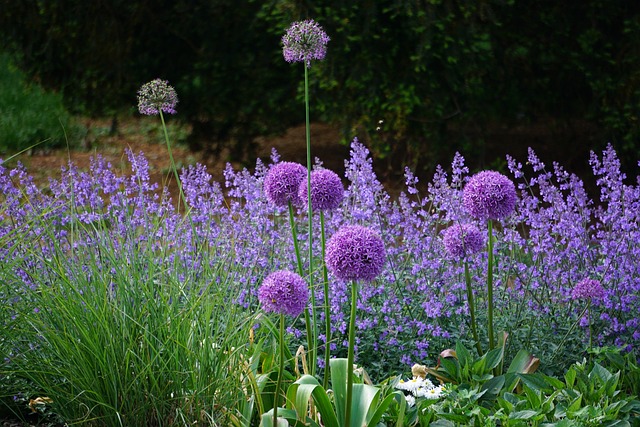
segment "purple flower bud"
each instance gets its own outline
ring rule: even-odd
[[[454,258],[463,258],[478,252],[484,247],[484,236],[475,225],[466,223],[468,224],[455,224],[446,229],[443,233],[443,241],[445,248],[450,256]]]
[[[492,219],[497,220],[504,219],[513,212],[516,202],[516,193],[514,184],[509,178],[495,171],[482,171],[471,177],[465,186],[463,192],[463,204],[465,208],[472,217],[481,220],[487,220]]]
[[[286,314],[294,317],[299,315],[303,312],[308,300],[308,288],[304,279],[297,274],[286,270],[280,270],[272,273],[265,278],[258,291],[258,298],[265,312],[272,312],[280,314]]]
[[[304,62],[307,67],[311,67],[311,60],[315,59],[320,60],[324,59],[326,52],[326,46],[330,39],[321,27],[317,23],[312,20],[306,20],[293,23],[282,38],[284,59],[288,62]]]
[[[342,227],[331,237],[327,243],[326,259],[327,267],[337,278],[345,281],[352,280],[359,280],[372,281],[379,275],[382,270],[386,256],[384,244],[379,235],[366,227],[356,225]]]
[[[338,208],[342,201],[344,194],[344,188],[341,180],[335,172],[327,169],[320,169],[312,172],[310,181],[311,189],[311,203],[313,210],[329,210]],[[305,179],[300,183],[298,195],[303,204],[308,200],[308,186]]]
[[[574,287],[570,296],[574,299],[582,299],[603,298],[605,293],[604,289],[601,284],[598,280],[590,279],[587,278],[577,283]]]
[[[156,79],[143,85],[138,92],[138,108],[140,113],[144,115],[157,115],[162,111],[169,114],[176,114],[175,106],[178,102],[177,94],[174,88],[168,84],[168,81]]]
[[[289,202],[299,207],[303,202],[298,196],[298,189],[301,181],[305,179],[308,170],[302,165],[294,162],[281,162],[273,166],[267,174],[264,180],[264,190],[269,201],[277,206],[287,206]]]

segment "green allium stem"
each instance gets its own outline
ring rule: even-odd
[[[310,132],[309,94],[308,67],[304,66],[304,73],[305,107],[306,139],[307,169],[307,183],[308,227],[309,263],[309,285],[312,308],[312,335],[311,340],[313,343],[313,347],[309,346],[309,354],[311,375],[315,375],[317,360],[317,334],[315,292],[313,281],[313,261],[312,214],[311,191],[311,155]]]
[[[279,402],[279,398],[280,390],[282,383],[282,379],[285,362],[285,348],[284,335],[285,327],[284,314],[280,314],[279,337],[279,348],[280,354],[279,367],[275,392],[274,396],[273,419],[273,426],[276,427],[278,426],[277,417],[277,411]]]
[[[324,300],[325,324],[325,348],[324,363],[323,384],[324,390],[328,389],[328,385],[330,374],[330,348],[331,324],[329,300],[328,273],[325,261],[326,249],[326,241],[325,232],[324,215],[323,211],[320,211],[321,235],[321,246],[322,250],[323,272]]]
[[[353,373],[354,356],[356,312],[358,291],[356,279],[352,283],[351,308],[349,327],[348,352],[347,363],[347,385],[346,396],[345,419],[344,426],[349,427],[350,425],[351,410],[352,404],[353,383],[354,371]]]
[[[182,200],[185,206],[185,213],[187,209],[187,204],[177,170],[173,155],[166,125],[162,111],[159,107],[158,110],[161,121],[165,139],[171,164],[171,168],[174,174],[177,184],[179,191],[179,197],[178,204],[177,208],[179,213],[180,205],[180,201]]]
[[[483,352],[482,348],[477,331],[476,321],[475,314],[475,306],[473,293],[471,283],[471,278],[468,263],[464,260],[465,280],[466,286],[467,298],[469,309],[471,324],[472,333],[476,344],[476,348],[479,356],[482,356]]]
[[[488,221],[488,260],[487,283],[488,314],[488,329],[489,351],[493,350],[495,348],[493,315],[494,308],[493,293],[493,266],[494,262],[493,253],[493,234],[492,230],[493,228],[492,221],[490,218]]]
[[[290,224],[296,257],[298,273],[301,277],[304,277],[303,267],[301,255],[298,241],[296,224],[295,224],[293,208],[291,202],[288,203],[289,213],[289,220]],[[309,310],[305,307],[304,314],[307,337],[307,345],[309,349],[314,345],[312,338],[311,319],[310,320]],[[310,349],[309,351],[311,355]]]

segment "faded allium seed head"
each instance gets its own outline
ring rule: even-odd
[[[324,59],[326,52],[326,46],[330,39],[321,27],[314,20],[306,20],[293,23],[282,38],[284,59],[288,62],[304,62],[307,67],[311,67],[311,61]]]
[[[582,299],[603,298],[605,293],[604,289],[601,284],[598,280],[586,278],[576,284],[573,289],[571,295],[572,299]]]
[[[170,114],[176,114],[175,106],[178,102],[177,94],[174,88],[168,84],[167,80],[156,79],[143,85],[138,92],[138,108],[140,113],[144,115],[157,115],[161,111]]]
[[[304,279],[297,274],[286,270],[279,270],[268,275],[262,283],[258,291],[258,298],[265,312],[271,312],[288,315],[294,317],[299,315],[303,312],[308,300],[308,288]]]
[[[311,191],[311,205],[314,210],[330,210],[338,208],[342,201],[344,194],[344,188],[340,177],[333,171],[326,169],[320,169],[312,172],[310,181]],[[300,181],[298,195],[302,203],[308,202],[308,185],[306,180]]]
[[[463,189],[463,204],[465,208],[472,217],[482,220],[498,220],[503,219],[510,215],[514,210],[516,202],[516,193],[514,184],[509,178],[495,171],[482,171],[471,177]]]
[[[386,255],[383,241],[377,233],[363,226],[354,225],[340,228],[327,242],[326,263],[329,270],[338,278],[345,281],[355,280],[373,281],[382,271]]]
[[[464,223],[466,224],[455,224],[446,229],[443,233],[443,242],[446,250],[449,255],[454,258],[464,258],[480,251],[484,246],[484,236],[476,226],[472,224]]]
[[[281,162],[273,166],[268,172],[264,180],[264,189],[266,196],[270,202],[277,206],[287,206],[290,202],[294,205],[299,206],[303,203],[298,194],[299,184],[306,178],[307,170],[303,165],[293,162]]]

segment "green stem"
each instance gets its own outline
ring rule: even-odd
[[[476,344],[476,348],[479,356],[482,356],[483,352],[477,331],[475,313],[475,309],[474,298],[471,283],[471,278],[468,264],[465,260],[464,263],[465,277],[467,297],[471,322],[471,327],[474,340]]]
[[[178,204],[177,208],[179,213],[181,199],[184,203],[186,212],[187,208],[187,204],[177,170],[172,151],[167,129],[163,114],[161,109],[158,109],[161,120],[162,126],[167,147],[171,165],[171,168],[174,174],[177,184],[179,191],[179,197]]]
[[[355,279],[352,284],[351,309],[349,327],[348,353],[347,364],[347,384],[346,399],[345,418],[344,427],[350,427],[350,422],[352,401],[353,381],[354,348],[355,342],[355,323],[358,291],[357,288],[357,282]]]
[[[310,296],[312,304],[312,337],[313,347],[309,348],[310,363],[311,375],[315,375],[317,360],[317,343],[316,339],[317,335],[315,292],[313,281],[313,260],[312,215],[311,192],[311,155],[310,132],[309,93],[308,72],[308,68],[305,63],[304,70],[305,110],[306,138],[307,168],[307,194],[308,216],[308,234],[309,256],[309,282]]]
[[[330,363],[329,365],[330,355],[331,320],[330,315],[328,277],[328,273],[325,261],[326,247],[324,216],[322,209],[320,212],[321,234],[321,245],[323,265],[323,275],[324,297],[325,327],[325,344],[323,388],[328,389],[328,383],[330,375]]]
[[[294,216],[293,207],[291,202],[288,203],[289,213],[289,220],[290,224],[296,257],[298,273],[301,277],[304,277],[303,267],[298,240],[297,233],[297,228],[295,223]],[[311,356],[311,346],[315,344],[313,344],[313,338],[311,326],[311,320],[309,315],[309,311],[305,306],[304,313],[305,323],[306,327],[307,339],[307,345],[309,349],[309,353]]]
[[[274,396],[273,419],[273,426],[276,427],[278,426],[277,419],[277,413],[280,390],[281,386],[284,367],[285,352],[284,333],[284,314],[280,314],[280,347],[279,345],[280,353],[279,369],[278,373],[276,387]]]
[[[584,314],[586,313],[589,308],[589,306],[587,306],[580,314],[577,318],[577,319],[572,325],[563,338],[560,344],[556,348],[556,349],[549,360],[549,364],[554,360],[559,350],[563,347],[565,342],[567,338],[575,328]]]
[[[493,250],[492,221],[490,218],[488,221],[488,260],[487,283],[488,312],[488,328],[489,352],[495,348],[493,322],[493,312],[494,308],[493,299]]]

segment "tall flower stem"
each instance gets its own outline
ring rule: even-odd
[[[298,241],[296,223],[295,225],[293,207],[290,201],[288,204],[289,216],[290,227],[292,232],[292,235],[296,257],[298,273],[301,277],[304,277],[303,267],[301,255]],[[309,353],[311,356],[311,346],[315,345],[312,339],[311,318],[310,320],[309,311],[306,307],[304,310],[304,314],[307,336],[307,345],[309,349]]]
[[[488,313],[488,329],[489,351],[493,350],[495,348],[493,315],[494,310],[493,291],[493,265],[494,261],[493,256],[493,226],[492,221],[490,218],[488,221],[488,260],[487,283]]]
[[[473,293],[471,283],[471,278],[468,263],[464,260],[465,279],[468,305],[471,323],[472,334],[476,344],[476,348],[479,356],[482,356],[483,352],[482,348],[477,331],[476,321],[475,314],[475,306]]]
[[[279,367],[277,378],[276,387],[274,395],[273,418],[273,426],[276,427],[278,426],[277,417],[277,411],[279,402],[279,398],[280,390],[282,383],[282,379],[285,362],[285,353],[284,330],[285,330],[284,323],[284,314],[280,314],[279,337],[279,350],[280,354]]]
[[[356,312],[358,291],[357,284],[357,280],[352,280],[351,309],[349,327],[348,352],[347,363],[347,385],[346,398],[345,419],[344,426],[349,427],[350,425],[351,410],[352,404],[353,383],[354,371],[353,373],[354,356],[355,334]]]
[[[305,63],[304,70],[304,79],[305,117],[306,139],[307,169],[307,192],[308,198],[307,202],[308,208],[308,234],[309,256],[308,260],[309,266],[309,287],[311,296],[312,310],[312,333],[311,340],[313,343],[313,347],[309,347],[310,362],[311,368],[311,375],[315,375],[317,360],[317,343],[316,339],[317,335],[315,292],[313,282],[313,249],[312,218],[311,187],[311,154],[310,131],[309,92],[308,69]]]
[[[171,168],[175,177],[176,181],[179,190],[178,213],[180,208],[180,201],[183,201],[185,205],[185,212],[187,209],[187,203],[183,191],[172,152],[171,146],[166,125],[164,117],[161,109],[159,108],[158,110],[162,125],[164,135],[167,147],[171,165]]]
[[[331,322],[329,300],[328,272],[325,261],[326,251],[325,225],[324,220],[324,213],[321,209],[320,213],[321,235],[321,245],[323,265],[323,275],[324,297],[325,329],[325,348],[324,363],[323,386],[327,390],[330,373],[330,365],[329,367],[330,352]]]

